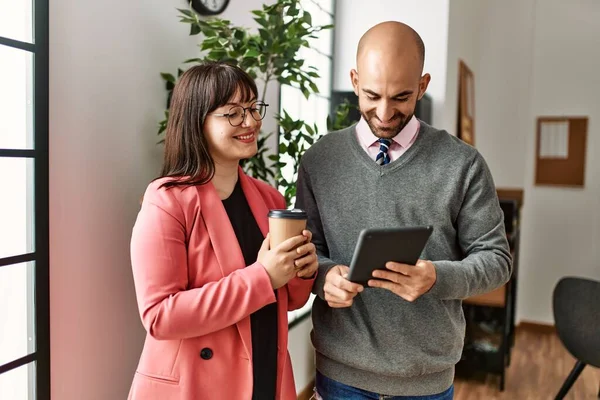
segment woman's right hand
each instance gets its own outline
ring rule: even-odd
[[[307,237],[302,235],[295,236],[284,241],[273,249],[269,249],[269,241],[270,235],[267,235],[261,246],[258,254],[257,261],[263,265],[269,275],[273,288],[277,289],[283,286],[296,276],[297,270],[295,264],[296,259],[303,256],[305,254],[299,254],[296,250],[297,247],[307,241]]]

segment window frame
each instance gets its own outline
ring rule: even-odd
[[[323,95],[322,93],[312,94],[308,100],[304,99],[303,95],[300,96],[307,105],[312,105],[311,100],[318,98],[328,100],[327,114],[329,115],[329,110],[331,106],[331,101],[333,89],[335,42],[335,26],[331,29],[330,41],[331,39],[329,56],[316,49],[311,48],[311,50],[328,59],[330,64],[329,73],[329,82],[328,95]],[[301,308],[294,311],[288,312],[288,329],[290,330],[311,316],[312,304],[316,295],[311,295],[308,302]],[[322,12],[329,14],[333,25],[335,25],[336,5],[336,0],[331,0],[331,12],[324,9],[319,5],[319,0],[299,0],[311,2]],[[284,100],[282,96],[282,84],[279,87],[279,113],[284,108]],[[279,137],[278,135],[277,148],[279,148]],[[293,89],[301,93],[300,89],[294,88]],[[290,115],[294,118],[298,118],[300,116]]]
[[[35,333],[35,351],[25,356],[0,365],[0,375],[24,366],[35,370],[35,374],[31,375],[28,389],[29,399],[50,400],[50,331],[49,274],[49,0],[32,0],[33,34],[33,44],[0,36],[0,45],[33,53],[33,98],[34,110],[33,114],[34,144],[33,149],[10,149],[0,148],[0,157],[14,157],[34,160],[33,179],[34,200],[33,205],[35,248],[33,252],[0,258],[0,268],[21,263],[35,262],[33,277],[33,294]]]

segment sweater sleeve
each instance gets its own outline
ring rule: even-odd
[[[308,216],[307,227],[312,233],[312,239],[317,251],[319,265],[318,272],[313,287],[313,292],[325,301],[323,289],[325,282],[325,277],[329,270],[337,264],[329,258],[329,253],[322,224],[318,207],[314,195],[309,174],[301,163],[298,174],[296,198],[296,202],[295,207],[306,210]]]
[[[510,278],[512,261],[504,225],[503,213],[500,207],[492,176],[483,158],[477,153],[472,162],[468,172],[466,192],[456,222],[457,242],[465,257],[460,261],[434,261],[437,275],[437,280],[429,293],[441,299],[461,299],[491,291],[505,284]]]

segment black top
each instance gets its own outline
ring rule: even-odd
[[[274,400],[276,389],[278,333],[277,303],[272,303],[251,314],[251,328],[253,361],[253,379],[254,387],[252,400]],[[233,192],[227,199],[223,200],[223,204],[230,220],[243,254],[246,266],[256,262],[258,253],[264,238],[252,213],[238,180]]]

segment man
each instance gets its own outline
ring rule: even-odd
[[[350,73],[362,117],[358,124],[323,137],[306,152],[300,165],[297,192],[297,207],[306,209],[309,216],[308,224],[319,255],[319,272],[313,291],[318,295],[314,303],[312,341],[316,350],[316,383],[317,399],[372,399],[438,395],[434,399],[450,399],[453,395],[454,367],[461,357],[465,325],[460,299],[493,290],[507,282],[510,276],[511,260],[502,215],[491,174],[482,156],[472,147],[444,131],[435,129],[414,117],[416,103],[424,94],[430,80],[430,74],[422,75],[425,50],[420,36],[406,24],[386,21],[370,29],[360,40],[357,53],[357,68]],[[362,228],[433,225],[434,230],[419,261],[414,266],[388,262],[385,270],[374,271],[372,280],[364,287],[346,279],[355,244]]]

